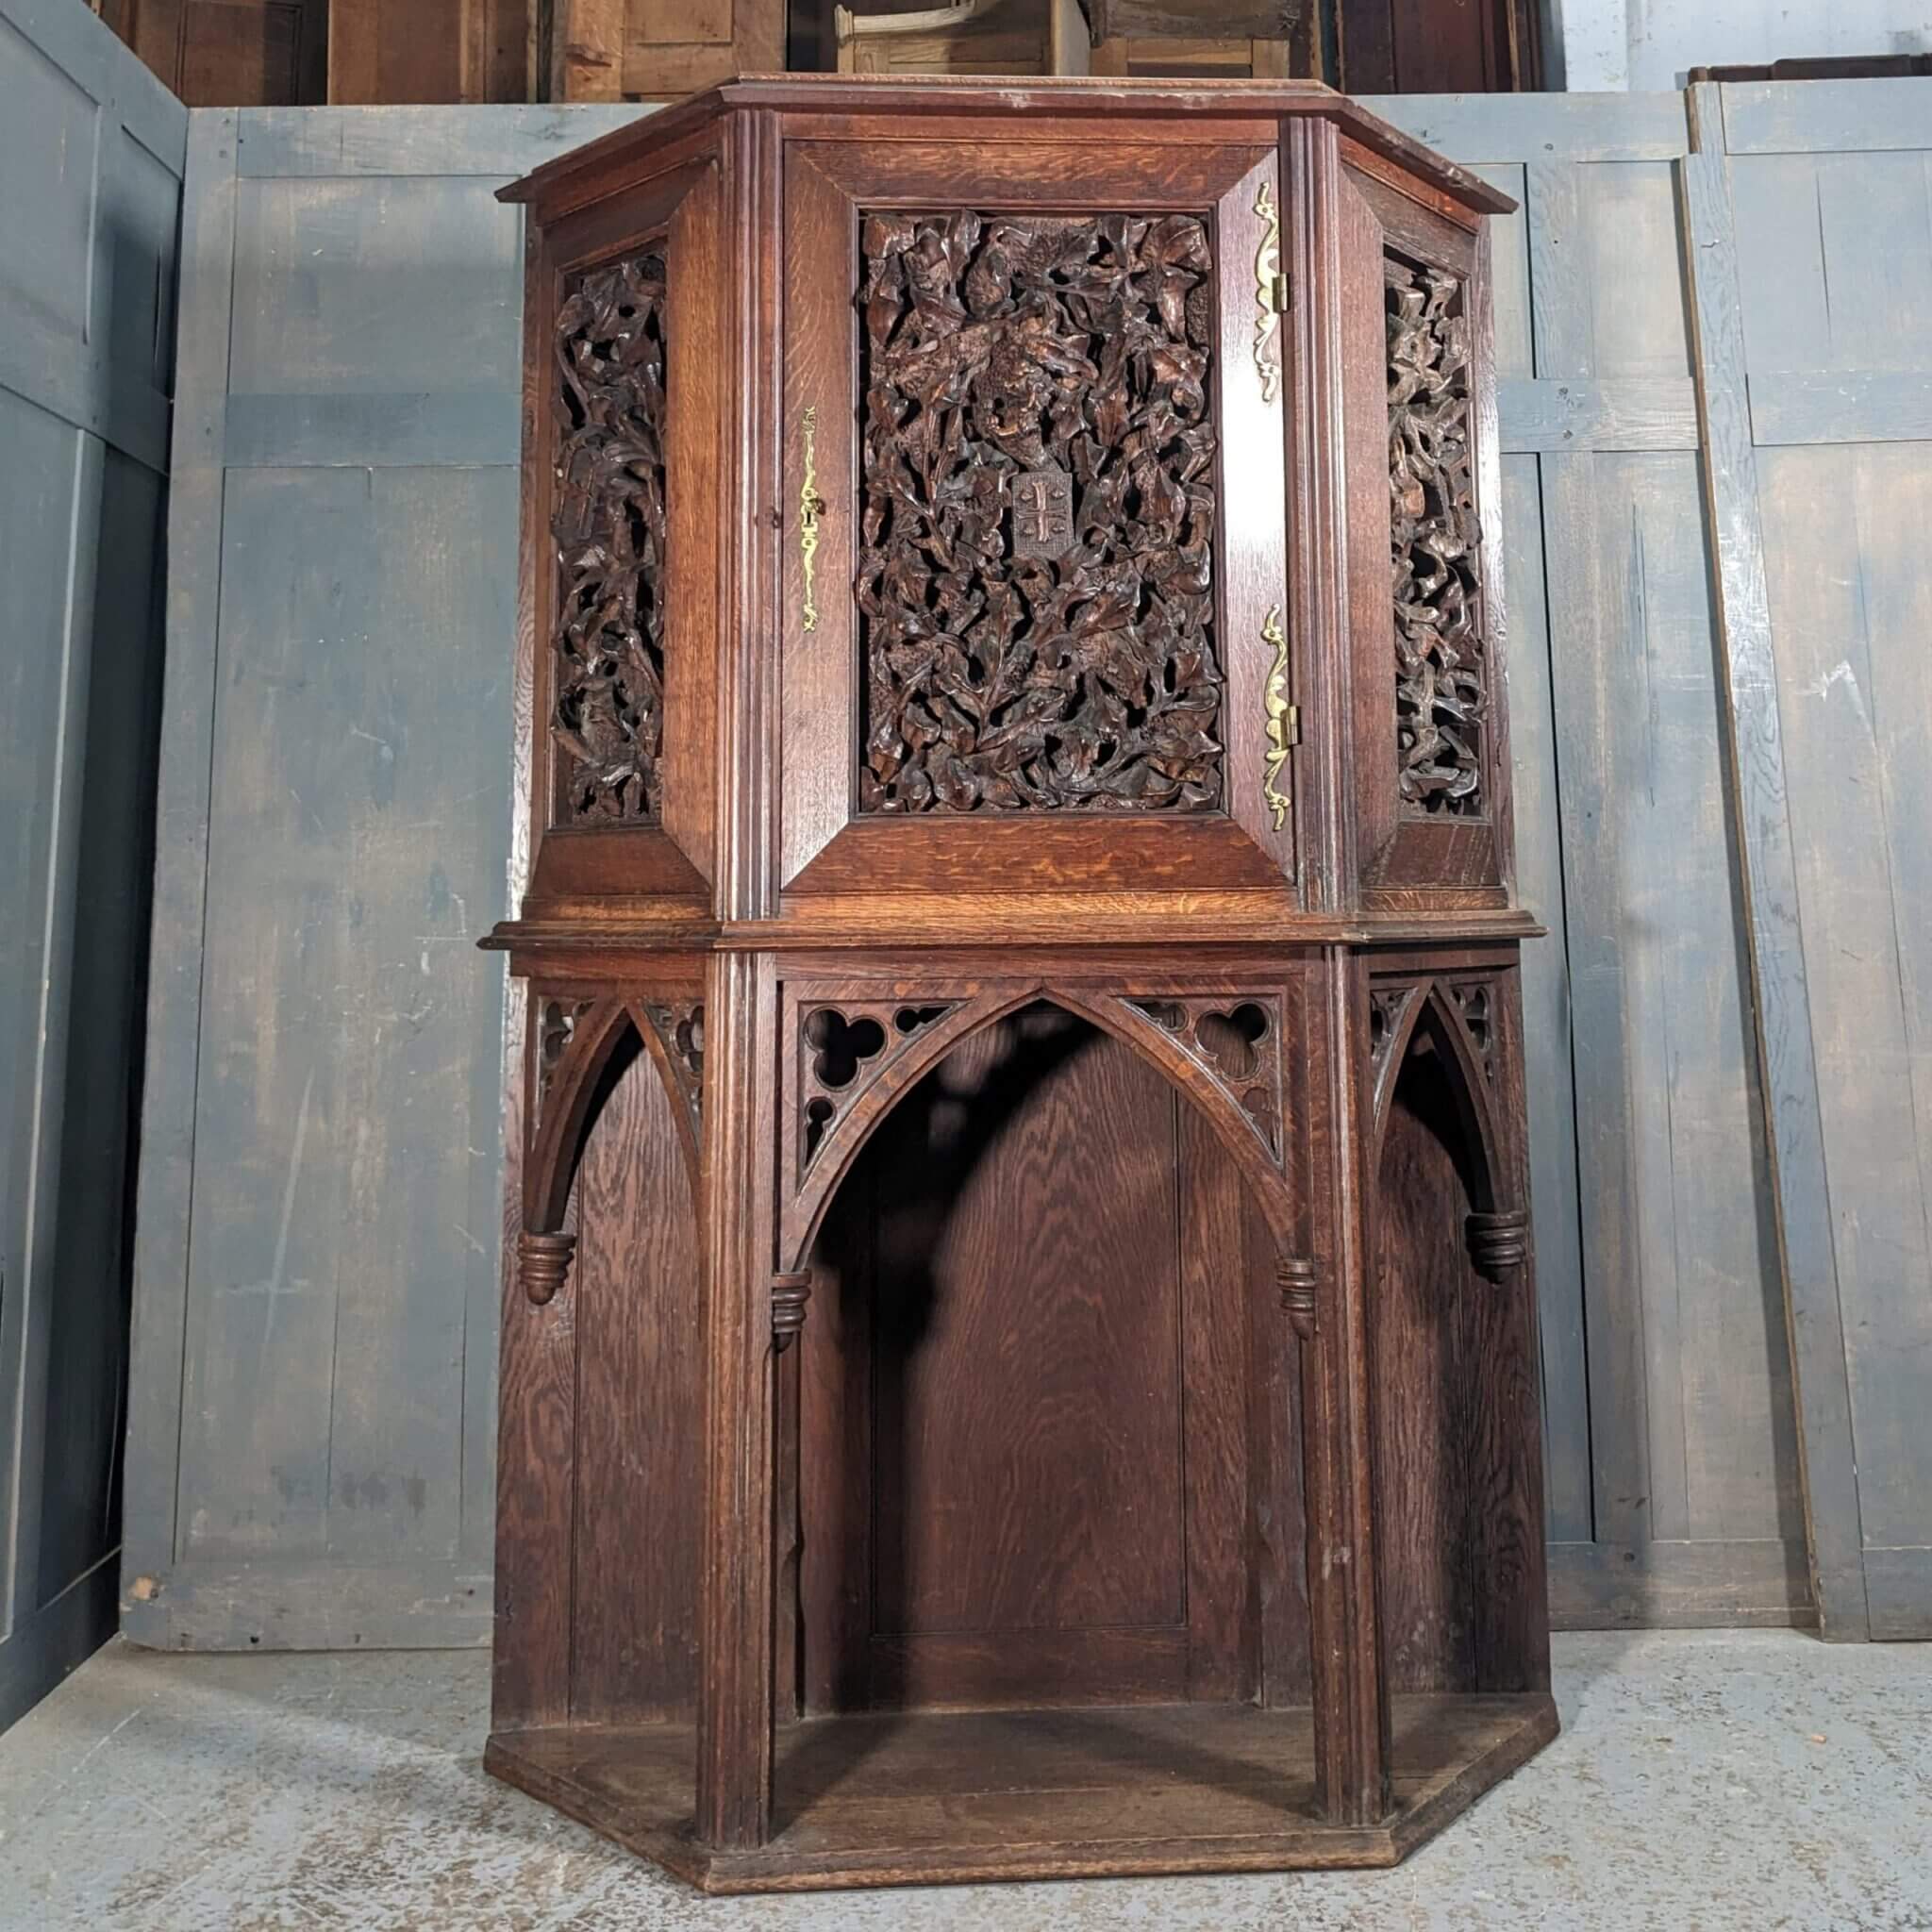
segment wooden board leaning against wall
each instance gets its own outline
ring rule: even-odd
[[[1923,352],[1900,305],[1932,300],[1932,266],[1908,218],[1932,81],[1725,88],[1714,121],[1731,142],[1705,202],[1686,203],[1690,132],[1682,95],[1385,99],[1370,105],[1525,201],[1493,234],[1522,891],[1554,935],[1528,951],[1527,1009],[1555,1615],[1567,1624],[1800,1623],[1812,1617],[1804,1477],[1832,1630],[1899,1636],[1932,1629],[1923,1431],[1912,1431],[1912,1324],[1931,1299],[1924,1241],[1929,887],[1911,855],[1920,608],[1909,537],[1915,444],[1932,428]],[[461,1204],[418,1250],[403,1235],[426,1176],[368,1164],[348,1109],[318,1080],[305,1114],[300,1060],[368,1037],[331,977],[274,953],[255,991],[204,1024],[202,987],[232,986],[251,931],[199,897],[236,891],[192,828],[259,842],[259,917],[291,932],[361,918],[421,981],[421,934],[451,969],[502,907],[502,851],[462,801],[508,790],[508,694],[470,702],[501,670],[499,614],[510,606],[520,259],[489,198],[495,185],[634,110],[622,108],[243,114],[224,142],[210,121],[190,158],[181,338],[174,594],[158,895],[182,916],[158,932],[148,1124],[157,1208],[144,1268],[130,1451],[142,1541],[125,1591],[129,1633],[171,1645],[483,1641],[498,1234],[490,1218],[497,1164],[494,1087],[461,1096],[469,1153],[434,1177],[434,1199]],[[1769,658],[1784,736],[1762,768],[1788,786],[1789,884],[1783,901],[1730,758],[1740,636],[1707,538],[1709,420],[1755,452]],[[358,755],[317,822],[245,780],[268,642],[283,629],[330,638],[339,678],[276,697],[272,729],[331,732]],[[388,719],[437,691],[463,693],[463,772],[419,778],[447,893],[427,924],[431,877],[399,870],[402,764],[381,791]],[[296,1313],[328,1330],[340,1296],[369,1361],[438,1363],[421,1437],[437,1460],[401,1457],[417,1396],[324,1387],[316,1356],[288,1343]],[[383,1000],[411,980],[392,974],[355,996],[415,1020],[425,1067],[470,1063],[498,1018],[496,981],[453,981],[433,1010]],[[293,1500],[241,1480],[299,1407],[340,1429],[339,1494]],[[1713,358],[1684,246],[1712,206],[1731,217],[1743,353]],[[1816,1038],[1809,1220],[1796,1212],[1806,1155],[1781,1071],[1769,1126],[1758,1055]],[[359,1159],[368,1241],[329,1261],[308,1191],[347,1186]],[[329,617],[324,539],[372,561],[365,623]],[[263,1303],[222,1287],[273,1279],[280,1208],[299,1140],[301,1169],[273,1348]],[[323,276],[319,311],[287,335],[275,238]],[[1825,209],[1818,254],[1780,269],[1779,212],[1802,191]],[[275,491],[313,496],[308,550],[261,551]],[[255,1082],[227,1063],[279,1013],[300,1020]],[[358,891],[308,898],[334,845],[364,854]],[[461,598],[424,601],[421,565],[462,545]],[[400,1107],[406,1059],[370,1064],[375,1107]],[[1778,1259],[1783,1246],[1799,1303],[1796,1406]],[[456,322],[469,346],[455,359],[424,349]],[[222,1144],[246,1148],[255,1177],[213,1165]],[[1849,1478],[1859,1520],[1822,1498]],[[1878,278],[1889,231],[1898,281]]]

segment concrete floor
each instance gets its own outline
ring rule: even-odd
[[[1118,1927],[1199,1932],[1362,1928],[1617,1927],[1617,1932],[1932,1928],[1932,1646],[1828,1647],[1791,1632],[1567,1635],[1556,1642],[1563,1738],[1394,1873],[971,1888],[741,1901],[706,1901],[481,1773],[488,1661],[481,1652],[188,1657],[109,1645],[0,1741],[0,1927],[185,1932],[355,1926],[383,1931],[755,1928],[1084,1932]]]

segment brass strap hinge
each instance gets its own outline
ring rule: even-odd
[[[1263,805],[1271,812],[1274,830],[1282,830],[1291,803],[1279,783],[1290,748],[1299,741],[1299,708],[1287,700],[1288,643],[1281,623],[1282,609],[1278,603],[1272,607],[1261,625],[1260,637],[1274,652],[1263,690],[1264,723]]]
[[[1290,308],[1290,279],[1286,272],[1277,272],[1272,277],[1268,291],[1269,305],[1276,315],[1287,315]]]

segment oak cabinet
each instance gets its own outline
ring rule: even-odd
[[[1513,902],[1485,215],[1500,195],[1312,83],[867,83],[827,78],[732,83],[565,158],[505,193],[528,205],[523,637],[517,676],[524,895],[495,935],[516,976],[491,1769],[711,1890],[1392,1861],[1552,1736],[1517,952],[1534,927]]]

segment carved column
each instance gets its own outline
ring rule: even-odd
[[[1281,1283],[1291,1321],[1302,1315],[1312,1331],[1301,1346],[1307,1542],[1307,1560],[1313,1660],[1318,1807],[1328,1823],[1357,1825],[1374,1824],[1388,1810],[1389,1724],[1376,1600],[1367,1299],[1372,1253],[1366,1216],[1365,1135],[1371,1110],[1367,1056],[1357,1037],[1357,960],[1346,948],[1326,950],[1318,1000],[1310,1001],[1309,1030],[1316,1079],[1325,1087],[1327,1132],[1317,1154],[1313,1182],[1314,1255],[1307,1275],[1291,1268]],[[1313,1276],[1323,1284],[1319,1319],[1313,1302]]]
[[[772,1294],[776,1043],[776,975],[771,955],[722,952],[708,962],[702,1226],[706,1291],[705,1519],[700,1575],[699,1633],[705,1669],[699,1680],[696,1827],[699,1840],[721,1849],[755,1848],[770,1836],[774,1707],[774,1361]]]

